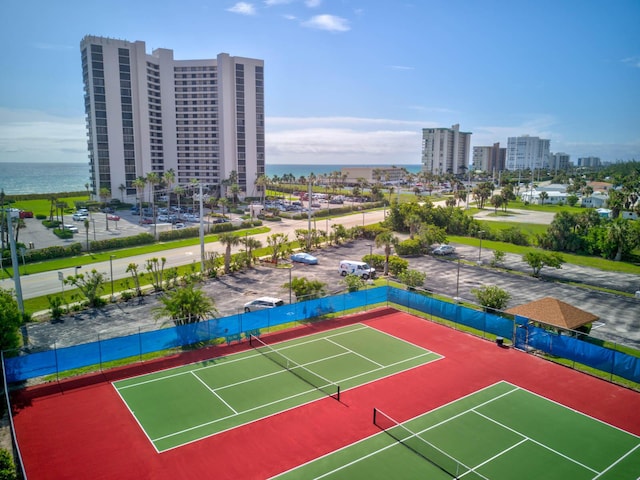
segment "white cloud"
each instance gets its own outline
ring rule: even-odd
[[[309,8],[316,8],[320,6],[322,2],[322,0],[306,0],[305,3],[305,5]]]
[[[60,117],[37,111],[19,110],[12,110],[5,108],[0,108],[0,162],[88,162],[85,121],[83,117]]]
[[[256,11],[254,5],[249,3],[243,2],[237,2],[234,6],[227,9],[227,11],[234,13],[245,15],[252,15],[256,14]]]
[[[633,67],[640,68],[640,56],[635,56],[633,57],[628,57],[623,59],[622,62]]]
[[[282,5],[292,3],[293,0],[265,0],[264,2],[266,6],[270,7],[271,6]]]
[[[421,128],[430,126],[430,122],[419,122],[372,118],[342,117],[309,117],[305,118],[273,117],[267,119],[267,158],[269,163],[330,164],[403,164],[420,163]]]
[[[64,45],[44,43],[34,43],[33,45],[36,49],[45,50],[62,51],[75,50],[76,48],[75,46],[69,45]]]
[[[313,16],[310,20],[302,23],[302,25],[306,27],[335,32],[341,32],[350,30],[349,22],[346,19],[332,15],[326,14]]]

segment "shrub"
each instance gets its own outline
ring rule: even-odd
[[[423,287],[426,277],[426,273],[415,270],[408,269],[402,272],[398,275],[398,279],[404,284],[410,288]]]
[[[0,480],[17,480],[17,471],[11,454],[8,450],[4,449],[0,449]]]
[[[395,247],[396,253],[403,256],[419,255],[424,253],[423,245],[420,239],[416,238],[412,239],[408,239],[398,243]]]
[[[80,255],[82,252],[82,245],[79,243],[72,243],[74,244],[63,246],[53,246],[35,250],[27,250],[25,257],[25,262],[35,262],[58,258],[62,258]]]
[[[397,256],[389,256],[389,273],[394,276],[397,276],[408,269],[409,262],[405,259],[403,259]]]
[[[530,244],[528,237],[518,227],[512,227],[501,231],[499,235],[499,240],[517,245],[524,246],[529,246]]]
[[[94,241],[90,242],[90,250],[94,252],[102,250],[108,250],[121,248],[134,246],[151,244],[155,242],[154,236],[148,233],[143,233],[133,236]]]

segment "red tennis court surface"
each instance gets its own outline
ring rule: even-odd
[[[640,394],[509,348],[501,348],[492,343],[390,308],[381,309],[266,336],[270,343],[339,326],[360,322],[443,355],[444,359],[341,393],[341,402],[326,398],[163,453],[157,453],[109,382],[131,376],[188,363],[249,348],[246,344],[212,348],[51,385],[45,385],[17,392],[13,397],[13,408],[18,439],[28,479],[182,479],[205,478],[228,479],[259,479],[273,476],[378,432],[371,419],[373,406],[393,413],[398,418],[411,418],[501,380],[505,380],[632,433],[640,436]]]

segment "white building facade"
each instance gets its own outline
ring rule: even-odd
[[[223,52],[214,59],[192,60],[174,60],[172,50],[156,49],[149,56],[142,41],[131,42],[103,37],[87,36],[81,42],[81,49],[89,157],[92,190],[96,196],[106,187],[114,198],[124,197],[128,201],[135,199],[137,193],[133,183],[138,177],[145,177],[152,172],[160,176],[171,169],[175,175],[175,185],[186,185],[195,181],[215,191],[235,170],[240,190],[247,195],[258,196],[254,182],[265,170],[264,61],[256,59],[233,57]]]
[[[463,174],[467,172],[471,150],[471,132],[461,132],[457,123],[450,128],[427,128],[423,129],[422,141],[422,171],[438,175],[449,173],[458,174]]]
[[[508,170],[534,170],[538,169],[549,168],[550,140],[526,135],[517,137],[509,137],[507,145],[506,162],[505,168]]]

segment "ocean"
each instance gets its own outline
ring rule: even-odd
[[[84,163],[0,163],[0,189],[3,189],[5,194],[11,195],[37,193],[86,192],[85,184],[89,183],[89,165]],[[336,171],[340,171],[342,167],[363,165],[317,165],[277,164],[272,165],[266,164],[266,175],[270,177],[276,176],[281,177],[286,174],[292,174],[296,179],[302,176],[307,177],[312,173],[318,176]],[[399,167],[403,167],[412,173],[418,173],[422,167],[419,163],[409,165],[395,165]]]
[[[89,163],[18,163],[2,162],[0,166],[0,189],[3,189],[5,194],[11,195],[37,193],[86,192],[85,186],[89,181]]]

